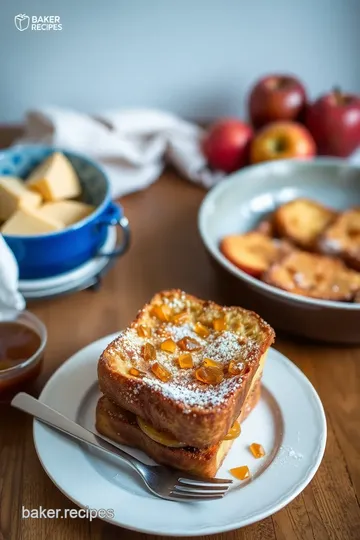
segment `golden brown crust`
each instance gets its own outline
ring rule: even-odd
[[[176,289],[159,293],[138,314],[135,320],[126,331],[110,344],[101,355],[98,366],[98,376],[101,391],[117,405],[141,417],[160,431],[167,431],[180,441],[197,448],[209,447],[222,440],[239,414],[254,377],[264,355],[274,340],[274,330],[256,314],[237,307],[222,307],[212,302],[203,301]],[[176,360],[170,356],[173,380],[165,383],[159,382],[149,369],[149,365],[138,354],[135,347],[129,347],[129,337],[134,335],[139,324],[153,325],[153,335],[150,341],[158,347],[159,339],[156,333],[158,328],[151,315],[152,306],[165,303],[181,312],[185,304],[191,316],[191,326],[196,320],[209,325],[208,317],[212,318],[225,314],[231,331],[227,331],[228,348],[221,343],[221,336],[214,333],[210,334],[214,339],[209,345],[215,352],[226,353],[225,360],[245,361],[245,374],[227,377],[217,386],[206,385],[195,379],[194,370],[176,370]],[[129,369],[132,365],[148,374],[143,378],[129,376]],[[236,357],[226,358],[234,349]],[[161,326],[161,340],[165,329]],[[212,360],[220,360],[218,355]],[[242,346],[235,344],[242,341]],[[171,326],[170,331],[177,330]]]
[[[330,257],[299,251],[292,253],[283,259],[280,263],[274,264],[264,276],[263,278],[265,282],[287,291],[309,297],[327,300],[340,301],[351,301],[360,287],[360,274],[348,269],[341,260],[334,259]]]
[[[205,477],[214,477],[218,469],[229,451],[233,441],[225,441],[204,449],[188,448],[175,448],[167,447],[154,441],[141,431],[137,424],[135,415],[121,409],[104,396],[98,401],[96,412],[96,428],[99,433],[118,443],[134,447],[143,451],[158,463],[186,471],[193,474]],[[240,414],[239,421],[243,422],[260,399],[260,380],[248,397]]]
[[[329,226],[319,239],[318,246],[320,252],[332,255],[340,255],[346,263],[352,268],[356,270],[360,270],[360,208],[353,208],[342,213],[331,226]]]
[[[272,238],[266,234],[257,231],[253,231],[248,233],[231,235],[224,237],[221,243],[220,248],[225,257],[229,260],[236,266],[245,272],[255,277],[259,277],[276,261],[282,258],[283,255],[288,252],[291,248],[290,244],[285,241]]]
[[[279,235],[286,238],[303,249],[312,250],[316,248],[318,236],[335,220],[337,214],[334,210],[329,209],[315,201],[303,198],[298,198],[282,205],[274,212],[274,222],[275,228]]]

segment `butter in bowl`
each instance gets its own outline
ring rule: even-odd
[[[94,206],[74,199],[81,195],[81,186],[77,175],[69,160],[60,152],[55,152],[34,169],[26,179],[10,176],[0,176],[0,220],[4,221],[0,231],[5,235],[26,235],[39,234],[58,231],[83,219],[94,211]]]

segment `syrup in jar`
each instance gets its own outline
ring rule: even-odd
[[[40,371],[41,367],[41,358],[40,358],[27,366],[19,367],[25,362],[35,355],[41,346],[41,338],[37,332],[24,324],[17,322],[0,322],[0,392],[12,390],[36,378]],[[17,366],[19,366],[18,370],[6,371]]]

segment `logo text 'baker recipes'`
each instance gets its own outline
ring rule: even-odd
[[[15,27],[20,31],[30,30],[35,31],[62,31],[62,24],[60,20],[60,16],[50,15],[33,16],[29,16],[25,14],[19,14],[14,17]]]

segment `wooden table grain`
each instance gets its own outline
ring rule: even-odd
[[[32,304],[28,307],[45,322],[49,335],[45,365],[36,387],[38,393],[50,376],[67,358],[86,345],[101,337],[119,330],[133,318],[138,308],[158,290],[176,286],[207,299],[215,295],[215,278],[201,244],[196,225],[198,208],[205,192],[179,178],[173,171],[167,171],[158,182],[146,191],[126,197],[121,201],[132,226],[133,240],[130,252],[116,263],[105,277],[101,287],[97,292],[86,291],[66,297]],[[280,333],[274,346],[300,367],[318,391],[325,408],[328,427],[328,439],[324,458],[319,470],[310,484],[292,503],[269,518],[240,530],[216,536],[216,540],[324,540],[329,539],[360,540],[360,388],[360,349],[321,345],[291,338]],[[110,540],[120,538],[124,540],[138,540],[152,537],[117,528],[99,520],[90,521],[83,519],[21,519],[21,508],[76,508],[49,480],[39,462],[33,445],[31,419],[5,405],[0,405],[0,540],[69,540]]]

